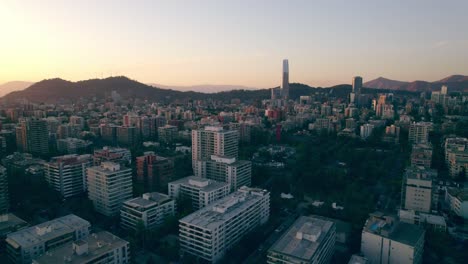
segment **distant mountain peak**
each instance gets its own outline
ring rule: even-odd
[[[379,77],[373,80],[367,82],[363,84],[366,87],[379,89],[400,90],[419,92],[432,91],[440,89],[440,86],[445,84],[449,86],[449,91],[468,91],[468,76],[461,75],[457,74],[458,75],[452,75],[438,81],[430,82],[422,80],[418,80],[410,82],[401,81],[393,80],[383,77]]]

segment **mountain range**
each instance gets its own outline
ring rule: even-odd
[[[416,92],[422,92],[435,91],[440,90],[442,85],[447,85],[449,89],[449,92],[458,91],[464,92],[468,92],[468,76],[460,75],[453,75],[434,82],[420,81],[407,82],[388,79],[383,77],[380,77],[371,81],[369,81],[363,84],[364,87],[393,90],[400,90]]]
[[[2,84],[0,84],[0,97],[10,93],[14,91],[24,90],[25,89],[33,84],[33,82],[17,81],[13,81]]]
[[[235,90],[258,90],[259,88],[248,87],[239,85],[218,85],[206,84],[202,85],[182,86],[174,86],[150,83],[149,85],[155,87],[164,89],[168,89],[180,91],[190,91],[206,93],[213,93],[230,91]]]

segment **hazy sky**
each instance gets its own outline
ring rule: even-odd
[[[437,80],[452,74],[468,74],[468,1],[412,0],[301,1],[285,0],[237,0],[229,1],[217,0],[153,1],[61,0],[0,0],[0,83],[13,80],[38,81],[45,78],[61,77],[72,81],[114,75],[124,75],[143,82],[173,85],[212,84],[233,84],[257,87],[271,87],[280,85],[282,58],[289,58],[291,82],[302,82],[313,86],[343,83],[350,83],[352,75],[362,75],[365,81],[381,76],[402,80]]]

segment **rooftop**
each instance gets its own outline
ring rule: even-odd
[[[62,217],[31,227],[9,234],[7,237],[8,240],[13,241],[21,246],[26,247],[39,244],[59,236],[69,233],[73,232],[78,229],[86,227],[90,228],[90,223],[87,221],[75,215],[71,214],[66,216]]]
[[[395,216],[387,216],[382,213],[378,212],[370,215],[370,218],[366,222],[364,228],[365,231],[388,238],[395,241],[411,246],[414,246],[424,234],[424,228],[414,225],[398,221]]]
[[[186,223],[207,229],[213,229],[242,212],[247,208],[258,202],[264,196],[270,194],[265,190],[250,188],[244,186],[237,191],[223,198],[216,201],[209,205],[181,219],[180,222]]]
[[[133,199],[124,202],[124,205],[130,207],[137,209],[144,209],[150,207],[159,205],[167,202],[171,200],[168,195],[160,193],[154,192],[150,193],[146,193],[142,195],[142,197],[133,198]]]
[[[350,264],[365,264],[369,263],[368,259],[362,256],[360,256],[355,254],[353,255],[352,255],[349,262],[347,263]]]
[[[28,225],[28,223],[15,215],[10,213],[6,214],[0,215],[0,236],[5,235],[13,230],[17,229],[19,227],[23,227]]]
[[[292,226],[288,230],[269,250],[272,251],[293,257],[299,259],[307,261],[311,260],[322,242],[323,242],[327,235],[335,224],[331,221],[311,216],[302,216],[296,220]]]
[[[436,170],[424,168],[423,166],[413,166],[407,168],[405,174],[408,179],[430,180],[436,179],[438,174]]]
[[[122,247],[128,243],[128,242],[106,231],[92,234],[86,239],[68,243],[47,252],[39,258],[35,259],[33,263],[43,264],[54,263],[65,263],[63,262],[74,264],[83,263],[87,263],[94,259],[99,257],[114,249]]]
[[[193,176],[189,176],[169,183],[170,184],[179,184],[183,185],[190,186],[193,188],[197,188],[201,191],[206,192],[208,192],[222,188],[229,185],[228,183],[215,181],[210,179]]]

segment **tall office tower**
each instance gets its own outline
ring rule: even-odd
[[[364,255],[371,263],[380,264],[418,264],[422,262],[423,249],[424,245],[425,232],[423,228],[419,226],[398,221],[395,216],[387,216],[382,213],[373,213],[366,222],[362,232],[361,247],[361,251]]]
[[[9,208],[9,197],[8,180],[7,173],[6,169],[2,166],[0,166],[0,215],[7,213]]]
[[[32,264],[68,263],[90,263],[126,264],[130,263],[130,251],[129,242],[122,239],[106,231],[101,231],[96,233],[90,234],[87,238],[78,240],[73,242],[68,242],[53,249],[33,260]]]
[[[352,88],[352,92],[353,92],[357,95],[359,95],[361,93],[361,89],[362,87],[363,81],[362,77],[358,76],[354,76],[356,77],[353,77]]]
[[[103,147],[103,148],[99,150],[95,150],[93,155],[94,165],[100,165],[101,162],[105,161],[109,161],[119,163],[119,164],[127,166],[127,165],[131,164],[131,153],[129,149],[123,148],[107,147]]]
[[[95,210],[100,213],[107,216],[114,216],[118,214],[121,208],[123,202],[132,198],[132,169],[124,167],[117,163],[111,162],[102,162],[100,166],[91,167],[87,169],[88,197],[93,202]]]
[[[211,180],[204,178],[190,176],[168,183],[168,192],[169,196],[173,199],[188,199],[192,201],[192,207],[196,210],[200,209],[215,201],[220,199],[226,196],[230,193],[230,187],[228,183]]]
[[[146,229],[154,229],[162,225],[167,218],[171,216],[174,216],[176,209],[175,201],[165,194],[154,192],[150,193],[145,193],[141,196],[124,202],[121,211],[120,209],[121,226],[126,229],[138,230],[138,226],[141,221]]]
[[[167,184],[173,179],[174,173],[174,164],[172,160],[156,155],[153,151],[143,153],[145,154],[136,158],[137,174],[137,181],[144,184],[145,190],[150,191],[154,191],[156,190],[163,191],[167,190]]]
[[[204,129],[192,130],[192,165],[194,169],[194,172],[198,171],[196,167],[198,160],[211,160],[211,155],[215,155],[238,158],[238,144],[239,132],[236,130],[225,130],[221,127],[206,126]],[[202,176],[196,174],[194,176]]]
[[[242,237],[258,226],[267,222],[269,218],[270,206],[270,194],[265,190],[243,187],[236,192],[213,203],[209,206],[203,208],[179,220],[179,231],[180,249],[183,254],[188,254],[196,256],[210,263],[214,263],[218,261],[223,257],[227,250],[231,248],[240,241]]]
[[[66,198],[83,193],[86,189],[86,169],[92,165],[93,160],[91,154],[81,155],[65,155],[52,158],[50,162],[46,163],[44,167],[44,175],[47,182],[51,188],[59,192],[65,198]]]
[[[66,216],[54,219],[35,226],[24,229],[7,235],[6,244],[7,242],[7,255],[10,262],[20,264],[28,264],[32,263],[32,260],[51,250],[71,241],[75,241],[88,238],[90,226],[89,222],[75,215],[71,214]]]
[[[408,139],[410,143],[417,144],[425,144],[429,143],[429,132],[431,131],[433,124],[430,122],[416,122],[418,123],[414,123],[410,124],[409,131],[409,137]]]
[[[41,156],[49,154],[49,132],[46,120],[36,119],[27,119],[22,121],[21,120],[19,127],[16,128],[17,140],[18,148],[22,151]]]
[[[402,207],[407,210],[412,210],[425,213],[430,213],[432,208],[436,208],[437,204],[437,200],[435,196],[435,189],[434,182],[437,178],[437,171],[432,169],[426,169],[422,167],[410,167],[406,169],[403,179],[402,184]]]
[[[300,216],[289,228],[284,235],[279,238],[268,251],[267,256],[267,263],[270,264],[297,263],[304,263],[325,264],[330,263],[330,261],[334,251],[336,236],[336,226],[334,222],[322,217],[314,216]]]
[[[289,60],[285,59],[283,61],[283,69],[282,84],[281,89],[282,87],[281,94],[283,98],[283,99],[288,100],[289,98],[289,66],[288,61]]]
[[[202,177],[222,182],[227,182],[230,186],[230,191],[233,192],[239,188],[243,186],[250,186],[251,184],[252,165],[250,161],[242,160],[237,160],[233,157],[226,157],[222,156],[212,155],[211,160],[205,161],[197,161],[198,165],[196,166],[198,171],[194,173],[197,175],[202,175]]]

